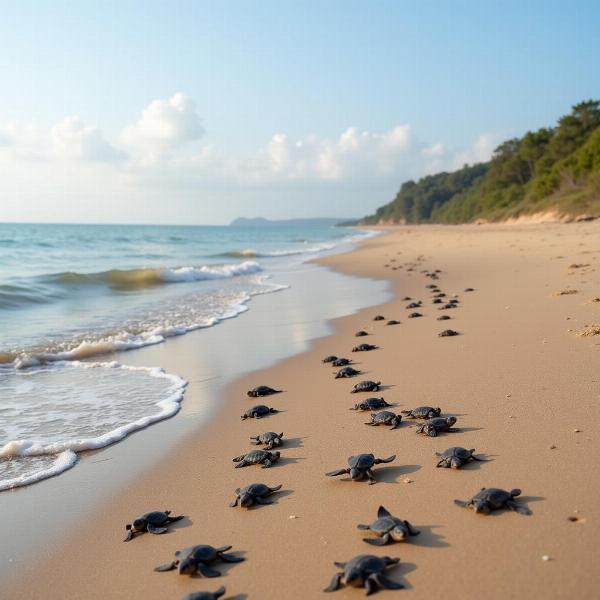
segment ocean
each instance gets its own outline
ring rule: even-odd
[[[114,360],[118,353],[164,342],[167,338],[215,326],[250,309],[252,296],[285,291],[287,286],[278,282],[278,273],[287,272],[308,259],[326,253],[340,251],[372,233],[328,226],[267,226],[259,227],[0,224],[0,491],[33,483],[71,468],[77,462],[78,452],[104,447],[178,412],[187,381],[156,367],[129,367]]]

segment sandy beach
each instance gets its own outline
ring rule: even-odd
[[[2,584],[2,599],[182,598],[192,592],[227,587],[226,599],[361,598],[365,591],[344,587],[330,596],[322,592],[338,569],[332,564],[362,553],[400,557],[401,563],[385,573],[406,587],[402,591],[381,590],[380,597],[469,599],[544,598],[597,599],[600,586],[595,548],[599,527],[597,460],[600,452],[597,429],[600,425],[598,359],[599,336],[581,335],[600,322],[599,250],[600,222],[570,224],[391,227],[350,253],[323,258],[320,262],[342,273],[391,280],[394,299],[332,321],[333,333],[314,342],[309,350],[242,377],[224,390],[220,409],[204,428],[193,432],[158,463],[110,497],[96,514],[74,521],[64,544],[50,548],[31,562],[22,562]],[[381,395],[399,412],[424,404],[442,408],[442,415],[456,415],[459,432],[430,437],[417,435],[414,421],[403,419],[400,429],[365,426],[370,413],[348,411],[360,399]],[[213,579],[154,572],[152,567],[172,560],[175,551],[194,544],[233,545],[232,552],[247,559],[240,563],[215,563],[224,576]],[[453,499],[468,499],[482,487],[521,488],[519,503],[530,508],[531,517],[503,510],[486,517],[458,507]],[[408,541],[377,548],[361,541],[374,534],[357,530],[356,524],[373,522],[380,504],[422,532]],[[253,466],[235,470],[231,459],[254,448],[248,438],[264,431],[284,432],[281,460],[268,470]],[[125,524],[146,511],[166,509],[187,516],[162,537],[146,534],[124,544]],[[398,455],[393,463],[375,466],[376,486],[323,474],[346,465],[347,456],[369,451],[380,457]],[[283,486],[271,506],[229,508],[236,488],[256,482]],[[451,446],[474,448],[490,462],[470,463],[460,470],[436,469],[436,454]],[[335,369],[320,360],[329,353],[350,358],[362,374],[352,379],[334,379]],[[440,311],[427,285],[433,283],[459,302],[457,309]],[[262,402],[281,411],[261,420],[239,418],[246,409]],[[247,390],[262,383],[285,391],[258,402],[245,396]],[[350,394],[353,385],[364,378],[382,382],[381,394]],[[422,301],[421,318],[409,318],[406,297]],[[351,353],[352,346],[364,342],[380,346],[372,352]],[[461,335],[441,338],[437,334],[450,327]],[[180,363],[192,360],[180,342]],[[184,402],[192,402],[196,392],[192,381]],[[434,282],[423,271],[441,270]],[[175,342],[160,351],[178,351]],[[402,323],[388,327],[387,319],[397,319]],[[361,328],[370,335],[355,338]],[[41,506],[36,519],[46,517]],[[372,321],[380,313],[386,320]],[[437,321],[445,313],[452,319]]]

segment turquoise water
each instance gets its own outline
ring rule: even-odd
[[[159,342],[170,336],[213,325],[246,310],[248,301],[253,295],[281,290],[276,278],[277,270],[347,243],[363,235],[344,228],[291,226],[272,227],[56,225],[0,224],[0,362],[27,366],[38,361],[85,358],[115,350],[125,350]]]

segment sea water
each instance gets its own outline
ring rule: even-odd
[[[78,452],[112,444],[130,433],[177,413],[186,381],[156,369],[134,368],[103,360],[101,356],[163,342],[165,338],[212,326],[247,311],[252,296],[285,290],[276,275],[311,257],[345,247],[369,233],[327,226],[225,227],[0,224],[0,491],[31,483],[66,470],[76,463]]]

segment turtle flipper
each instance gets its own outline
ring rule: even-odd
[[[440,468],[438,467],[448,468],[449,465],[448,464],[447,460],[444,458],[439,461],[436,466],[436,467]],[[439,456],[440,456],[439,452],[438,455]]]
[[[401,583],[391,580],[383,574],[379,573],[374,575],[371,577],[375,578],[378,583],[383,587],[387,589],[404,589],[405,586]]]
[[[237,506],[239,501],[239,497],[236,497],[234,501],[233,501],[228,505],[231,507],[235,507]]]
[[[162,534],[167,532],[168,528],[166,527],[158,527],[151,524],[147,524],[147,531],[153,534]]]
[[[345,468],[347,469],[339,469],[325,473],[326,476],[338,476],[344,474],[350,473],[350,469]]]
[[[250,437],[250,443],[254,444],[255,445],[260,445],[260,441],[259,441],[258,437]]]
[[[382,506],[379,506],[377,514],[378,518],[387,517],[392,516],[386,508]]]
[[[197,569],[203,576],[211,578],[221,576],[220,572],[207,566],[206,564],[202,563],[198,563],[197,565]]]
[[[178,515],[178,516],[171,517],[173,516],[169,516],[169,522],[176,522],[185,518],[184,515]]]
[[[241,562],[245,560],[244,557],[241,557],[235,556],[231,554],[219,553],[219,556],[223,561],[231,563]]]
[[[367,469],[365,472],[366,475],[368,479],[368,484],[371,485],[377,483],[377,482],[371,469]]]
[[[392,456],[382,459],[375,459],[375,464],[385,463],[389,463],[396,459],[396,455],[392,455]]]
[[[179,560],[173,560],[175,561],[161,565],[158,566],[154,568],[154,571],[159,572],[164,572],[169,571],[174,569],[178,566],[179,562]]]
[[[404,523],[407,528],[409,532],[409,535],[414,536],[418,535],[422,532],[413,528],[412,524],[406,520],[405,519]]]
[[[436,429],[434,428],[436,427],[430,427],[426,429],[426,432],[427,436],[432,437],[437,437],[438,434]]]
[[[490,460],[488,459],[480,457],[482,456],[477,456],[472,454],[471,457],[473,460],[481,462],[487,462]]]
[[[519,513],[520,514],[527,515],[531,515],[532,511],[528,508],[522,505],[521,505],[514,501],[510,500],[506,501],[506,506],[511,510]]]
[[[374,575],[373,574],[369,576],[364,580],[364,585],[366,589],[366,594],[367,596],[377,592],[379,590],[379,586]]]
[[[213,595],[215,598],[219,598],[225,594],[226,590],[227,589],[223,586],[222,586],[219,588],[214,592],[213,591]]]
[[[125,539],[122,541],[126,542],[131,540],[134,536],[134,532],[132,526],[129,524],[127,524],[126,527],[127,533]]]
[[[243,459],[241,459],[235,466],[236,469],[246,467],[249,463]]]
[[[272,463],[269,459],[267,459],[263,462],[262,469],[271,467]]]
[[[383,536],[375,538],[363,538],[363,541],[369,544],[377,546],[383,546],[387,544],[390,540],[390,536],[389,533],[385,533]]]
[[[456,505],[464,508],[468,508],[469,504],[469,502],[461,500],[455,499],[454,502]]]
[[[232,461],[233,462],[240,462],[244,460],[245,454],[238,456],[233,458]]]
[[[365,530],[371,530],[370,525],[362,524],[358,524],[357,527],[358,529]]]
[[[330,583],[323,591],[326,592],[331,592],[335,591],[340,588],[341,578],[343,577],[343,573],[336,573],[333,577]]]
[[[279,485],[271,488],[269,488],[270,492],[275,492],[281,489],[282,488],[282,484]]]

